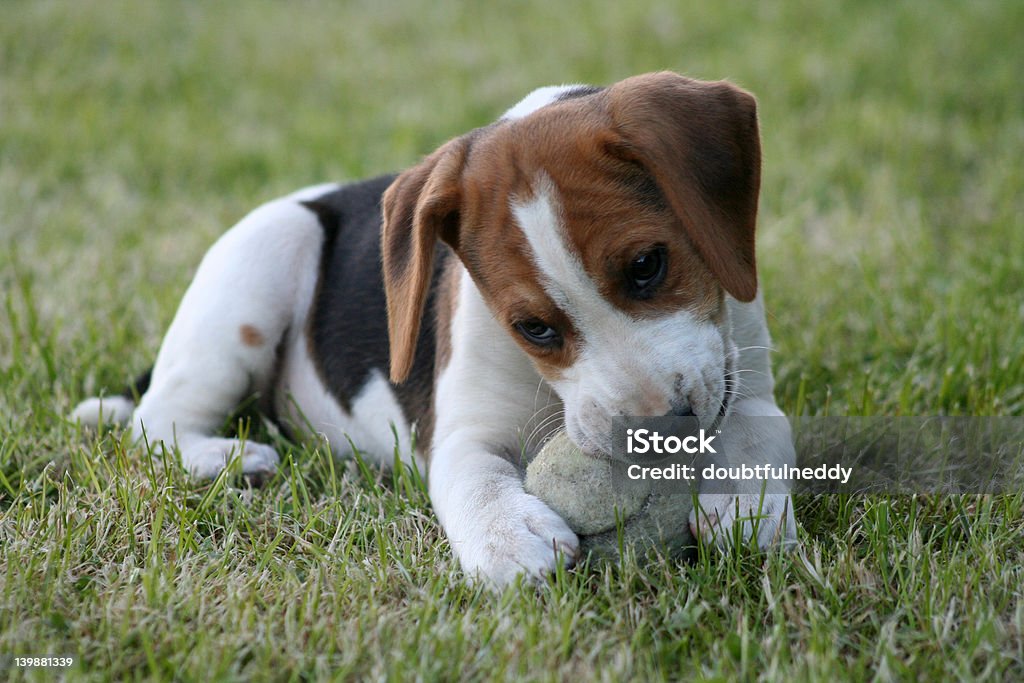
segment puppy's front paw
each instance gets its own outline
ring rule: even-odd
[[[777,543],[787,549],[795,547],[797,539],[795,518],[793,514],[791,496],[787,494],[699,494],[698,505],[690,513],[690,527],[694,537],[724,549],[732,545],[738,534],[743,543],[749,542],[756,532],[757,547],[765,549]]]
[[[579,551],[578,537],[555,512],[534,496],[518,491],[490,498],[481,506],[465,511],[465,518],[458,523],[459,531],[448,536],[465,572],[472,577],[482,579],[499,588],[509,584],[521,573],[532,580],[539,580],[553,572],[561,561],[567,568],[575,564]]]
[[[180,447],[183,467],[196,479],[211,479],[216,477],[234,457],[240,457],[243,474],[259,482],[273,475],[280,460],[279,456],[273,448],[264,444],[234,439],[210,437],[188,441]]]

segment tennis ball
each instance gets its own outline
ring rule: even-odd
[[[524,486],[527,492],[537,496],[559,514],[580,538],[582,552],[602,559],[620,559],[619,529],[621,524],[622,536],[621,549],[633,548],[638,554],[657,549],[672,557],[690,555],[695,544],[690,531],[688,521],[693,499],[691,493],[684,486],[654,487],[649,480],[633,480],[625,475],[627,464],[583,454],[563,431],[551,438],[527,466]]]

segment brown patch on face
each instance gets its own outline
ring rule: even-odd
[[[559,191],[564,224],[569,238],[569,248],[577,254],[584,268],[604,298],[617,308],[638,319],[653,318],[687,309],[700,320],[710,319],[718,310],[723,290],[676,218],[657,193],[657,187],[638,192],[631,189],[641,184],[635,168],[613,169],[607,177],[595,179],[582,202],[578,190],[553,173],[553,179]],[[646,297],[637,297],[628,278],[629,265],[637,258],[656,249],[664,250],[666,273],[664,280]]]
[[[563,371],[574,363],[579,351],[579,341],[577,331],[566,313],[555,305],[541,285],[540,274],[526,256],[528,247],[521,233],[516,230],[507,240],[497,254],[489,254],[470,270],[476,282],[496,319],[501,323],[516,342],[534,361],[539,372],[548,380],[557,379]],[[517,323],[526,323],[536,321],[552,327],[560,337],[559,344],[543,347],[530,341],[517,329]]]
[[[509,333],[517,343],[534,361],[539,372],[548,380],[558,379],[566,369],[574,364],[579,353],[581,340],[574,325],[565,312],[556,306],[542,288],[533,284],[540,281],[534,278],[518,286],[510,287],[494,296],[485,295],[498,321],[504,324]],[[558,343],[551,345],[539,345],[529,340],[517,327],[517,323],[531,323],[538,322],[554,329],[559,337]]]
[[[243,344],[249,347],[257,347],[261,346],[265,343],[265,339],[262,333],[254,326],[248,324],[244,324],[239,327],[239,332],[240,338]]]

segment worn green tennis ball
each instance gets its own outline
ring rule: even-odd
[[[669,489],[653,487],[650,481],[630,479],[624,475],[626,465],[606,459],[587,456],[581,452],[564,431],[551,438],[528,465],[524,484],[526,491],[540,498],[559,514],[580,538],[583,553],[606,559],[618,559],[621,551],[629,548],[641,553],[657,549],[672,557],[684,556],[692,552],[694,543],[688,523],[692,502],[691,493],[676,486]]]

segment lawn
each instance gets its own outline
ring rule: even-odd
[[[316,181],[350,179],[406,167],[448,138],[489,122],[535,86],[564,82],[605,83],[664,67],[706,79],[728,78],[758,95],[764,151],[758,258],[774,336],[778,402],[788,413],[808,415],[1024,415],[1024,49],[1024,3],[1003,0],[721,3],[536,1],[215,3],[11,0],[0,4],[0,673],[45,681],[57,672],[14,667],[11,656],[68,655],[76,661],[61,673],[74,680],[559,679],[919,680],[1024,678],[1024,494],[968,498],[937,496],[797,499],[802,548],[793,554],[703,551],[693,564],[627,562],[559,574],[541,588],[521,584],[497,595],[469,584],[460,573],[415,473],[384,474],[330,458],[318,444],[288,444],[257,420],[241,424],[291,453],[278,477],[256,491],[228,479],[196,484],[116,431],[90,435],[64,417],[79,399],[118,387],[151,361],[200,256],[221,231],[258,203]]]

